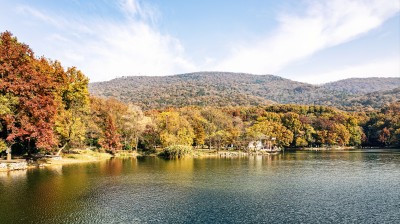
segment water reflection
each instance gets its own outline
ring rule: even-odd
[[[14,170],[16,171],[8,172],[0,172],[0,180],[3,182],[0,182],[2,184],[6,184],[14,181],[17,180],[25,179],[27,175],[27,170]]]
[[[194,222],[208,223],[251,222],[275,222],[279,223],[292,222],[351,222],[355,220],[362,222],[392,222],[398,219],[400,209],[399,205],[400,173],[400,154],[396,152],[355,152],[301,152],[287,153],[271,156],[255,156],[235,158],[190,158],[179,160],[166,160],[152,157],[140,158],[112,159],[104,162],[58,166],[22,171],[0,173],[0,219],[2,223],[82,223],[145,222],[153,223],[166,222],[171,223]]]

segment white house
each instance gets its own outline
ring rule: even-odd
[[[261,141],[251,141],[250,143],[249,141],[248,148],[251,150],[261,150],[264,146]]]

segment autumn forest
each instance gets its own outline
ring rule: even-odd
[[[176,145],[183,145],[201,148],[226,149],[246,149],[249,142],[261,139],[275,139],[276,146],[283,148],[324,147],[343,147],[347,146],[364,147],[387,147],[400,145],[400,102],[391,102],[378,109],[363,111],[346,111],[327,106],[313,105],[275,104],[256,106],[193,106],[185,105],[178,107],[142,109],[137,105],[121,102],[116,99],[91,96],[88,91],[89,79],[76,67],[64,68],[60,62],[41,57],[37,57],[29,46],[20,42],[9,32],[3,32],[0,38],[0,152],[11,147],[13,154],[22,154],[40,152],[55,152],[61,149],[90,147],[113,153],[118,150],[130,150],[151,151],[158,147],[164,147]]]

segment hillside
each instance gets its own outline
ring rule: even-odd
[[[313,104],[335,106],[340,108],[356,106],[368,106],[369,101],[379,99],[379,103],[375,101],[372,107],[382,106],[386,101],[396,100],[396,93],[389,93],[393,89],[400,86],[400,78],[383,78],[351,79],[334,82],[319,86],[298,82],[272,75],[255,75],[240,73],[214,72],[200,72],[170,76],[152,77],[140,76],[123,77],[104,82],[91,83],[89,87],[91,93],[97,96],[116,98],[124,102],[131,102],[139,105],[146,109],[163,108],[172,106],[179,107],[188,105],[211,106],[238,106],[263,105],[272,103],[293,104]],[[382,99],[381,95],[386,95]]]
[[[386,91],[394,89],[400,87],[400,78],[349,78],[351,79],[346,79],[334,82],[327,83],[323,85],[324,88],[332,90],[339,91],[347,92],[351,94],[363,94],[381,91]]]
[[[364,95],[356,95],[349,97],[342,101],[341,105],[345,108],[362,108],[366,109],[371,108],[379,108],[383,106],[384,104],[396,102],[400,100],[400,87],[394,89],[381,91],[371,92]]]

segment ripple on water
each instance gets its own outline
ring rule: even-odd
[[[0,219],[6,223],[355,223],[395,223],[399,221],[400,213],[400,159],[398,153],[354,152],[324,153],[303,152],[299,153],[288,153],[274,157],[258,157],[246,158],[166,160],[151,158],[142,160],[128,159],[119,159],[103,163],[66,166],[56,172],[52,172],[44,169],[26,172],[23,178],[1,176],[0,193],[0,206]]]

